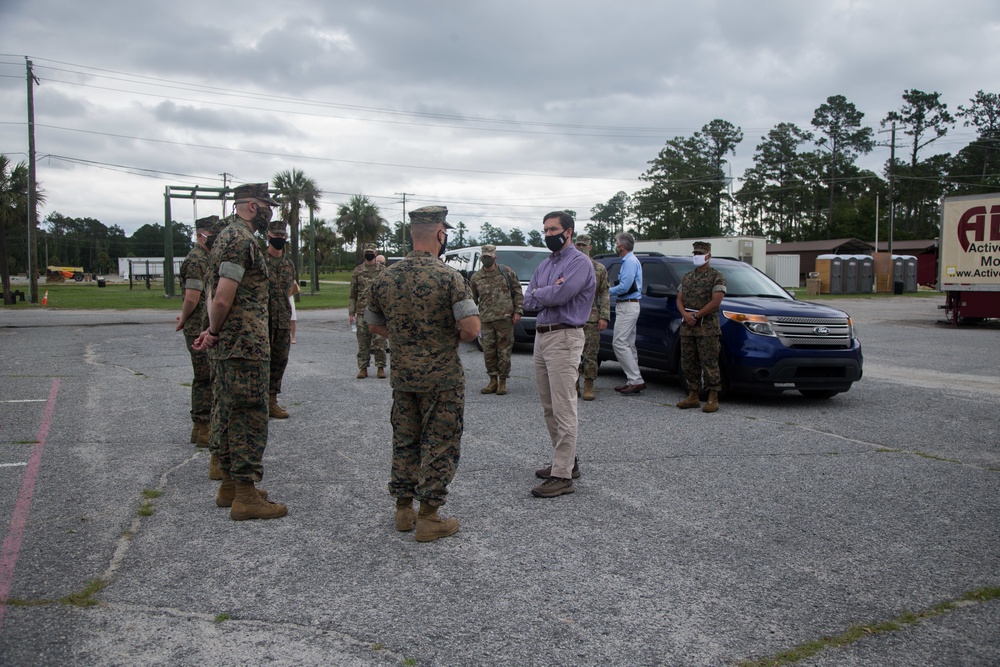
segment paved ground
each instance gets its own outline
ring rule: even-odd
[[[534,468],[548,462],[548,447],[526,351],[516,352],[510,396],[480,396],[486,378],[479,352],[463,346],[469,386],[462,460],[445,513],[462,519],[457,536],[422,546],[394,529],[388,496],[390,390],[387,380],[355,380],[354,343],[344,311],[302,311],[283,398],[293,417],[272,424],[264,487],[291,508],[287,519],[234,523],[213,501],[216,484],[207,480],[207,453],[188,444],[188,359],[171,314],[0,310],[0,530],[6,538],[0,558],[0,590],[6,584],[15,603],[0,608],[0,665],[268,664],[293,665],[729,665],[777,654],[803,644],[958,600],[965,592],[1000,586],[1000,360],[997,327],[954,329],[938,325],[937,299],[891,298],[842,301],[857,321],[866,356],[865,378],[848,393],[817,403],[798,396],[733,398],[715,416],[670,407],[683,395],[673,377],[647,372],[650,389],[637,397],[620,397],[610,389],[623,377],[615,364],[604,364],[597,401],[581,404],[581,477],[576,494],[548,501],[530,497]],[[874,633],[845,648],[825,650],[801,665],[1000,665],[1000,599],[962,604],[896,632]],[[91,607],[56,601],[105,579]],[[164,492],[147,502],[143,490]],[[139,517],[144,501],[155,511]]]

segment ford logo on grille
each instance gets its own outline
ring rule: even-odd
[[[830,331],[828,327],[824,327],[814,327],[813,332],[818,336],[824,336],[829,335]]]

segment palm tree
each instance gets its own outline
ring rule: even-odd
[[[315,212],[321,210],[318,202],[322,195],[313,179],[306,177],[302,171],[294,169],[279,172],[273,177],[272,184],[275,190],[276,197],[281,203],[281,216],[289,224],[292,259],[296,269],[300,271],[298,235],[300,220],[300,211],[303,203],[309,209]]]
[[[346,242],[356,244],[356,264],[360,264],[361,260],[363,245],[369,242],[376,242],[381,235],[390,231],[386,220],[381,217],[378,207],[369,200],[367,196],[358,194],[353,196],[347,204],[339,205],[336,223],[339,232]]]
[[[10,303],[10,277],[8,251],[6,243],[7,228],[12,227],[19,221],[23,223],[27,218],[28,169],[23,161],[12,168],[10,160],[6,155],[0,154],[0,278],[4,303]],[[35,196],[39,202],[44,201],[44,195],[36,187]],[[38,266],[32,266],[36,271]]]

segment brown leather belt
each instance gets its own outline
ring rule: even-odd
[[[619,299],[618,298],[617,303],[623,303],[634,302],[638,303],[641,299]]]
[[[560,324],[544,325],[536,325],[536,333],[546,333],[559,330],[570,329],[577,329],[582,328],[582,325],[573,325],[558,323]]]

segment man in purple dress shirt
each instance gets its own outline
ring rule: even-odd
[[[576,387],[578,382],[579,363],[585,342],[584,326],[589,319],[596,290],[596,280],[592,262],[588,256],[576,249],[572,239],[575,223],[568,213],[556,211],[543,216],[543,231],[546,245],[553,253],[536,269],[524,294],[524,309],[538,311],[533,359],[537,386],[553,450],[552,466],[535,471],[537,476],[545,481],[531,490],[534,496],[548,498],[575,492],[572,479],[581,476],[576,461],[576,448],[578,424]]]

